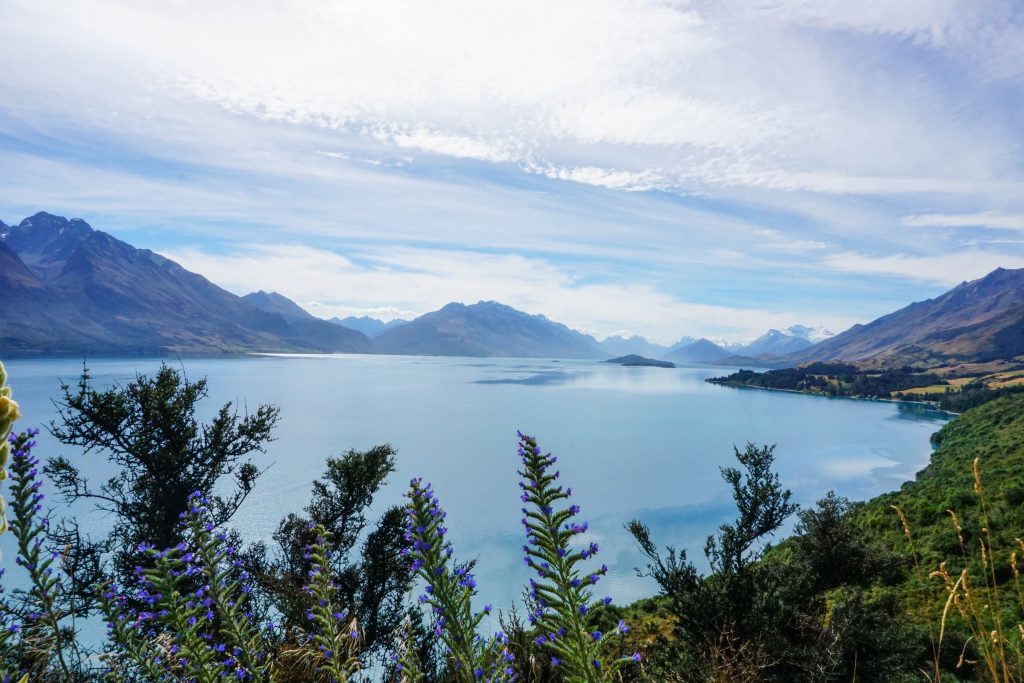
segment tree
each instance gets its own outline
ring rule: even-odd
[[[780,528],[784,521],[797,510],[798,506],[790,503],[791,491],[782,488],[778,475],[772,471],[775,446],[765,446],[759,449],[752,443],[748,443],[743,453],[734,448],[735,455],[745,472],[733,467],[721,468],[722,477],[733,489],[732,493],[739,515],[734,523],[721,525],[718,537],[708,536],[705,548],[705,553],[714,571],[724,575],[741,574],[760,556],[763,549],[755,545],[762,539]]]
[[[797,681],[844,680],[879,681],[892,680],[893,672],[913,670],[917,640],[907,626],[904,613],[895,595],[880,589],[879,583],[896,580],[899,569],[898,558],[886,550],[855,519],[861,506],[830,491],[812,508],[801,511],[793,536],[783,543],[784,556],[772,558],[777,572],[785,578],[784,594],[780,602],[789,615],[780,634],[780,665],[776,668],[781,679]]]
[[[75,388],[62,382],[62,397],[54,402],[60,417],[49,425],[49,432],[65,445],[82,448],[83,456],[102,457],[117,467],[114,474],[95,488],[67,457],[50,459],[44,470],[69,502],[86,500],[113,516],[114,526],[108,538],[101,541],[104,549],[113,551],[115,573],[129,584],[140,555],[137,546],[144,542],[160,547],[173,547],[181,538],[180,518],[191,495],[197,492],[209,498],[213,522],[220,527],[232,517],[251,490],[262,471],[245,456],[264,452],[280,415],[277,406],[261,405],[255,413],[239,413],[230,402],[222,406],[210,423],[200,423],[195,416],[198,403],[208,396],[206,378],[192,382],[178,370],[163,363],[153,378],[139,373],[130,383],[97,391],[85,366]],[[225,487],[225,477],[233,477],[232,485]],[[215,495],[215,488],[227,492]]]
[[[739,515],[735,521],[721,525],[717,536],[708,536],[704,552],[714,573],[702,577],[684,551],[669,547],[665,559],[659,553],[647,527],[638,520],[628,522],[627,527],[651,562],[642,574],[653,577],[670,600],[676,621],[676,669],[685,671],[683,680],[705,680],[709,676],[727,680],[761,680],[764,670],[772,665],[772,645],[783,617],[779,597],[782,579],[774,569],[758,562],[766,548],[765,539],[779,528],[798,508],[790,502],[791,492],[782,487],[778,475],[773,472],[774,446],[758,447],[749,442],[742,452],[734,448],[735,455],[743,470],[731,467],[721,468],[723,479],[730,484]]]
[[[337,588],[339,604],[349,613],[357,615],[364,644],[369,650],[387,644],[405,616],[404,596],[410,588],[411,572],[401,552],[404,547],[405,517],[402,507],[388,507],[367,534],[371,523],[368,515],[375,496],[395,468],[395,450],[389,445],[380,445],[365,451],[350,450],[341,456],[327,459],[327,469],[322,479],[314,481],[311,501],[302,515],[293,513],[282,519],[273,537],[277,547],[272,557],[269,549],[262,541],[247,549],[243,560],[256,585],[264,606],[272,605],[283,618],[286,631],[307,626],[307,599],[303,591],[312,564],[308,548],[315,540],[315,530],[318,525],[331,535],[332,547],[326,558],[326,568]]]
[[[652,665],[667,671],[664,680],[798,682],[856,680],[872,681],[893,680],[892,673],[913,670],[914,635],[906,626],[898,601],[878,589],[877,583],[898,570],[896,560],[856,523],[857,505],[830,492],[811,509],[800,511],[794,535],[772,550],[765,541],[798,509],[772,469],[774,448],[749,445],[735,454],[742,468],[722,468],[723,478],[730,484],[738,514],[735,521],[721,525],[717,535],[709,536],[704,550],[713,573],[702,577],[683,552],[670,547],[662,557],[644,525],[636,520],[627,525],[651,561],[646,573],[654,578],[669,601],[676,624],[673,643],[662,648]]]
[[[842,585],[865,586],[878,577],[891,576],[898,570],[897,558],[881,549],[864,528],[856,524],[855,515],[862,506],[830,491],[816,503],[816,507],[800,511],[799,520],[789,541],[793,565],[799,568],[799,575],[807,577],[804,591],[815,594],[830,590]]]

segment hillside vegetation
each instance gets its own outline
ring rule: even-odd
[[[1024,392],[1020,365],[1000,364],[998,372],[963,367],[965,374],[944,369],[926,370],[909,366],[885,369],[871,368],[856,364],[834,361],[830,362],[813,362],[797,367],[756,372],[744,369],[725,376],[709,378],[708,382],[725,386],[783,390],[822,396],[898,400],[924,401],[932,403],[941,409],[959,413],[1000,397]]]
[[[977,457],[985,493],[989,520],[988,526],[995,551],[1005,550],[1002,560],[1017,546],[1015,539],[1024,535],[1024,393],[1003,397],[971,410],[946,425],[932,437],[936,448],[930,462],[913,481],[905,483],[898,491],[885,494],[867,503],[859,517],[862,524],[894,546],[905,541],[903,530],[894,521],[891,506],[898,505],[907,517],[921,562],[930,566],[960,555],[960,548],[949,510],[955,511],[959,519],[965,543],[977,547],[981,509],[974,488],[973,462]]]

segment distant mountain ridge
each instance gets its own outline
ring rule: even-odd
[[[92,352],[134,353],[267,351],[368,351],[370,342],[364,335],[318,320],[290,321],[278,314],[264,312],[174,262],[148,250],[138,249],[76,219],[71,220],[41,212],[2,232],[4,268],[0,271],[0,349],[9,352],[81,353]]]
[[[692,363],[713,363],[730,355],[726,349],[705,338],[701,338],[695,341],[684,344],[663,355],[663,359],[675,362]]]
[[[797,324],[787,328],[785,332],[792,336],[803,338],[812,343],[823,341],[836,335],[832,331],[822,326],[813,327]]]
[[[669,347],[647,341],[644,337],[636,335],[625,338],[618,335],[605,338],[600,343],[602,348],[609,356],[622,356],[635,355],[653,358],[658,358],[669,351]]]
[[[636,355],[681,362],[786,367],[817,360],[840,360],[884,367],[1016,359],[1024,363],[1024,270],[997,269],[983,278],[961,284],[937,298],[912,304],[865,325],[857,325],[836,336],[824,328],[794,325],[784,330],[773,329],[747,344],[717,344],[710,339],[684,337],[668,348],[637,336],[612,336],[602,342],[540,315],[531,315],[497,302],[453,303],[409,321],[384,322],[367,317],[322,321],[279,293],[258,291],[240,298],[153,251],[136,248],[90,226],[87,222],[40,212],[12,226],[0,221],[0,352],[71,353],[99,352],[130,353],[274,351],[587,358]],[[369,335],[345,325],[364,326]]]
[[[735,353],[754,357],[766,354],[777,355],[783,355],[801,350],[812,346],[812,342],[803,337],[788,334],[776,329],[771,329],[765,334],[751,342],[735,350]]]
[[[649,358],[635,354],[629,354],[627,355],[602,361],[603,363],[620,365],[626,367],[645,367],[676,368],[675,364],[669,361],[659,360]]]
[[[269,313],[276,313],[289,320],[317,320],[314,316],[290,299],[276,292],[267,292],[260,290],[241,296],[242,300],[259,310]]]
[[[376,353],[391,354],[498,357],[603,358],[606,354],[595,339],[552,321],[541,315],[531,315],[494,301],[483,301],[470,305],[453,302],[436,311],[421,316],[405,324],[387,331],[373,340]]]
[[[353,315],[343,318],[336,317],[329,319],[329,322],[349,328],[361,332],[372,339],[378,336],[388,330],[408,323],[408,320],[400,319],[396,319],[386,322],[367,316],[354,317]]]

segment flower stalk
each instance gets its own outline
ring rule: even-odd
[[[476,592],[476,581],[468,567],[459,565],[452,560],[453,550],[446,538],[445,514],[429,482],[426,486],[419,478],[411,480],[408,494],[406,541],[411,545],[402,552],[411,560],[413,572],[425,582],[425,591],[419,598],[420,603],[429,607],[433,614],[434,632],[442,641],[452,664],[454,677],[461,683],[484,681],[498,683],[514,680],[515,674],[512,664],[514,657],[508,648],[508,640],[502,632],[488,639],[478,634],[480,623],[491,611],[490,605],[475,613],[472,608],[472,598]]]
[[[529,594],[535,606],[529,617],[537,633],[535,641],[550,653],[552,666],[562,670],[569,683],[600,683],[613,680],[620,669],[639,660],[638,654],[607,657],[613,641],[628,632],[628,626],[621,620],[612,634],[602,633],[596,625],[598,612],[611,603],[611,598],[595,599],[591,590],[608,571],[606,564],[585,572],[580,564],[592,560],[599,550],[598,543],[591,542],[582,547],[574,545],[574,539],[588,532],[588,524],[574,521],[580,510],[578,505],[566,503],[573,491],[557,484],[561,472],[552,469],[558,459],[549,453],[544,455],[534,438],[519,433],[519,454],[523,468],[520,472],[523,508],[522,522],[529,543],[523,546],[525,564],[536,572],[537,578],[530,580]]]

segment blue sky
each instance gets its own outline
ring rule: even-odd
[[[274,1],[0,0],[0,218],[9,223],[41,209],[86,220],[138,246],[153,248],[238,294],[260,288],[280,291],[318,315],[412,316],[454,301],[495,299],[595,334],[639,333],[665,343],[689,334],[736,340],[797,323],[844,329],[1003,266],[1024,268],[1024,6],[1014,1],[662,0],[367,2],[340,0]]]

